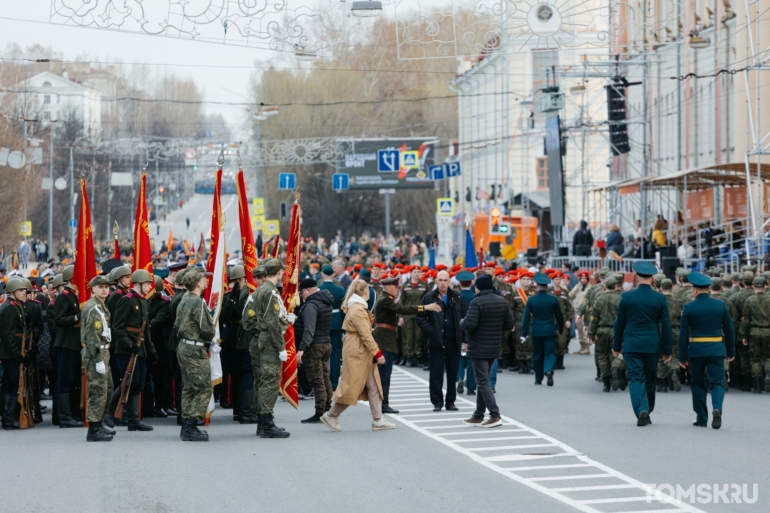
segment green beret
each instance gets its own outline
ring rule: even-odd
[[[766,280],[764,276],[758,276],[753,279],[753,286],[758,288],[762,288],[766,286]]]
[[[267,276],[273,276],[277,274],[280,270],[285,269],[285,266],[279,259],[273,258],[267,260],[264,264],[264,266]]]
[[[98,285],[107,285],[109,286],[111,282],[109,278],[105,275],[96,275],[89,283],[89,287],[92,288]]]
[[[661,281],[661,289],[666,290],[671,290],[673,286],[673,282],[671,280],[666,278]]]

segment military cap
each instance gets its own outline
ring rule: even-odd
[[[153,279],[152,275],[147,271],[143,269],[137,269],[132,275],[132,282],[137,284],[146,283],[152,283]]]
[[[727,282],[731,282],[733,279],[732,275],[728,274],[729,273],[725,273],[721,275],[721,279],[723,283]]]
[[[680,274],[681,279],[685,282],[689,280],[689,277],[691,273],[691,271],[687,269],[683,269]]]
[[[639,261],[633,264],[633,269],[636,274],[642,277],[651,277],[657,273],[657,269],[652,263],[644,261]]]
[[[265,276],[266,274],[265,268],[263,264],[259,264],[257,267],[252,270],[252,276],[255,278],[262,276]]]
[[[167,269],[170,271],[178,271],[186,268],[188,263],[184,262],[172,262],[167,265]]]
[[[330,276],[334,274],[334,272],[332,266],[328,264],[327,264],[322,267],[321,271],[323,275]]]
[[[603,282],[605,286],[606,287],[611,289],[613,288],[617,285],[617,281],[615,277],[614,276],[610,276]]]
[[[612,273],[611,276],[615,279],[616,283],[616,285],[621,284],[625,281],[625,275],[622,273]]]
[[[762,288],[766,286],[766,280],[764,276],[756,276],[753,280],[753,287]]]
[[[534,277],[534,280],[537,285],[545,286],[551,283],[551,281],[549,277],[545,274],[541,273],[536,273]]]
[[[742,275],[742,280],[744,284],[748,286],[752,285],[754,277],[755,277],[753,272],[749,271],[745,271]]]
[[[98,285],[107,285],[109,286],[111,282],[108,276],[102,275],[96,275],[89,283],[89,287],[92,288]]]
[[[184,277],[186,270],[186,268],[178,272],[177,273],[175,277],[175,285],[184,285]]]
[[[9,278],[5,285],[5,292],[12,293],[18,290],[26,290],[24,279],[15,275],[14,277]]]
[[[280,270],[285,269],[285,266],[279,259],[273,258],[268,260],[264,263],[265,271],[268,276],[272,276],[278,273]]]
[[[390,277],[392,278],[387,278],[380,281],[380,284],[384,286],[387,285],[398,285],[399,283],[399,278],[397,277]]]
[[[723,276],[721,279],[721,283],[723,288],[730,288],[732,285],[732,281],[731,279],[727,279]]]
[[[707,288],[711,286],[712,280],[708,277],[701,273],[697,272],[691,272],[688,277],[688,281],[696,288]]]
[[[201,268],[197,267],[193,267],[186,270],[184,274],[183,282],[185,286],[189,289],[194,289],[202,277],[206,276],[211,276],[213,273],[206,272]]]
[[[662,273],[658,273],[653,276],[653,280],[654,284],[658,287],[660,287],[663,280],[666,279],[666,275]]]
[[[162,292],[164,289],[164,285],[163,280],[160,276],[155,276],[154,279],[154,283],[155,291],[158,292]]]
[[[455,277],[457,281],[462,282],[469,282],[473,281],[474,277],[474,275],[470,272],[466,270],[458,273]]]
[[[362,279],[367,280],[371,278],[371,273],[370,271],[366,269],[363,269],[359,272],[358,277]]]
[[[758,269],[757,265],[752,265],[744,265],[742,269],[745,272],[749,272],[756,273],[757,269]]]
[[[673,284],[672,280],[666,278],[661,281],[661,285],[660,286],[662,290],[670,290],[673,288]]]
[[[675,270],[675,276],[680,277],[682,272],[685,269],[682,267],[677,267]]]
[[[63,278],[64,281],[67,282],[71,281],[73,277],[74,271],[74,267],[73,265],[69,265],[64,268],[62,272]]]
[[[306,289],[317,287],[318,285],[315,279],[311,278],[306,278],[302,280],[301,280],[298,286],[298,292],[300,292]]]
[[[600,267],[599,273],[602,278],[606,277],[611,271],[609,268],[610,267],[602,267],[601,269]]]
[[[63,276],[60,272],[59,274],[55,275],[51,285],[54,289],[64,284]]]
[[[115,282],[121,278],[125,276],[131,275],[131,271],[129,267],[125,266],[119,266],[115,268],[110,272],[112,281]]]
[[[245,276],[245,270],[243,265],[237,265],[233,266],[229,273],[229,280],[233,280],[246,277]]]

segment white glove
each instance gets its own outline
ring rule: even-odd
[[[520,337],[521,342],[523,345],[526,341],[526,337],[522,337],[524,336]]]
[[[210,345],[209,350],[214,354],[219,354],[221,351],[221,346],[219,346],[219,344],[215,342],[212,342]]]
[[[287,351],[285,350],[284,350],[279,353],[279,357],[280,361],[284,362],[287,361],[288,357]]]
[[[102,375],[106,374],[106,367],[104,362],[96,362],[95,367],[97,372]]]
[[[288,313],[287,315],[287,319],[290,324],[292,325],[295,323],[296,319],[296,315],[292,313]]]

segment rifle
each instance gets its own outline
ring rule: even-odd
[[[34,427],[34,423],[31,405],[32,401],[31,394],[32,396],[31,386],[26,385],[29,380],[27,375],[28,370],[23,361],[20,365],[19,389],[17,399],[20,406],[20,414],[19,425],[21,429],[27,429]],[[27,345],[27,334],[25,330],[22,336],[20,351],[23,358],[27,353],[26,343]]]
[[[114,418],[122,418],[124,407],[128,399],[134,371],[138,354],[132,354],[130,359],[123,379],[121,383],[119,402],[114,414]],[[137,346],[141,347],[145,334],[145,330],[147,322],[147,315],[145,315],[137,340]]]

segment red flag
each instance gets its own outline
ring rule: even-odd
[[[302,242],[301,237],[301,229],[299,219],[299,193],[295,193],[295,202],[293,206],[287,252],[286,268],[282,284],[282,298],[289,313],[292,313],[299,304],[299,297],[297,293],[300,264],[300,255]],[[281,393],[288,402],[298,409],[298,393],[297,368],[295,338],[293,326],[290,325],[285,334],[285,347],[288,357],[286,361],[282,363],[282,368],[280,388]],[[276,247],[280,238],[277,236]]]
[[[119,240],[117,234],[114,239],[114,258],[118,260],[122,259],[121,258],[121,254]]]
[[[170,230],[167,242],[167,246],[169,253],[172,249],[173,243],[173,239],[172,230]]]
[[[146,201],[146,186],[147,174],[143,173],[141,177],[140,188],[135,218],[132,272],[142,268],[153,274],[152,256],[149,231],[148,215]]]
[[[241,238],[241,247],[243,264],[249,288],[252,291],[256,289],[256,283],[252,273],[258,263],[256,249],[254,243],[254,238],[250,218],[249,206],[245,189],[245,183],[243,170],[240,170],[236,177],[236,183],[239,205],[239,215]]]
[[[222,176],[222,167],[216,171],[215,180],[215,184],[212,213],[210,248],[209,255],[205,271],[213,273],[216,262],[217,249],[220,242],[219,238],[220,232],[223,228],[222,223],[222,216],[220,196]],[[208,287],[204,293],[204,299],[209,302],[213,280],[211,280]],[[202,258],[203,243],[198,247]]]
[[[73,274],[73,288],[77,291],[80,304],[82,308],[91,296],[91,291],[88,285],[91,279],[97,275],[95,258],[94,253],[93,226],[91,222],[90,209],[88,201],[85,179],[80,179],[80,191],[81,203],[78,224],[78,231],[75,252],[75,258]]]

